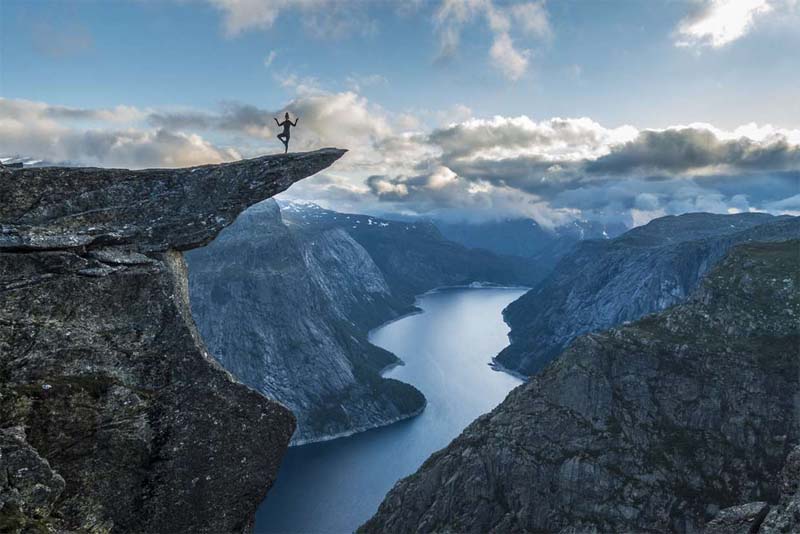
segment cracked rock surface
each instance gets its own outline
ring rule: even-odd
[[[0,169],[0,351],[0,531],[163,532],[245,532],[251,530],[253,513],[273,482],[296,423],[288,410],[235,380],[209,354],[195,328],[188,301],[187,274],[181,250],[205,245],[244,209],[331,165],[345,151],[325,148],[315,152],[264,157],[227,164],[172,170],[74,169],[68,168]]]

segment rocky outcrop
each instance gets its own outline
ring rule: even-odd
[[[721,511],[705,528],[704,534],[784,534],[800,532],[800,447],[795,447],[788,457],[781,473],[780,488],[781,496],[779,501],[771,506],[765,502],[755,502],[731,507]]]
[[[274,479],[295,425],[289,410],[234,380],[209,354],[195,329],[189,307],[186,269],[180,251],[206,244],[243,209],[332,164],[344,151],[327,149],[315,152],[261,158],[228,164],[173,170],[74,169],[70,168],[0,169],[0,371],[0,424],[3,453],[0,457],[0,525],[11,533],[42,525],[61,530],[105,532],[243,532],[249,528],[255,510]],[[26,491],[32,480],[38,489]]]
[[[399,362],[394,355],[370,344],[366,339],[367,323],[397,316],[402,310],[368,253],[340,227],[311,232],[283,222],[277,203],[269,200],[247,211],[209,246],[188,253],[193,311],[199,328],[212,353],[239,379],[291,409],[299,423],[291,443],[296,444],[323,440],[384,425],[418,414],[426,403],[422,394],[410,385],[380,376],[381,369]]]
[[[783,534],[792,532],[800,532],[800,447],[796,447],[787,458],[781,477],[781,497],[778,503],[772,507],[758,528],[758,534]]]
[[[722,258],[730,247],[738,243],[753,241],[783,240],[800,237],[800,218],[778,217],[757,213],[730,215],[694,213],[660,218],[611,240],[583,241],[559,263],[551,275],[525,295],[507,307],[503,314],[511,327],[509,345],[494,359],[500,366],[523,375],[530,375],[540,370],[579,335],[612,327],[682,302],[700,282],[705,274]]]
[[[527,383],[515,389],[499,407],[475,421],[447,447],[431,456],[417,473],[397,483],[362,532],[698,532],[724,508],[753,501],[777,502],[780,494],[779,472],[786,456],[800,438],[797,404],[800,377],[800,271],[798,267],[800,240],[777,243],[738,245],[704,280],[689,301],[629,325],[577,338],[563,354]],[[796,512],[797,469],[784,479],[782,512],[767,515],[790,525],[789,516]],[[750,512],[737,514],[739,523],[752,516]]]
[[[50,467],[49,463],[44,459],[26,442],[25,431],[22,426],[0,429],[0,489],[0,532],[12,532],[18,530],[47,532],[51,524],[49,519],[56,501],[63,491],[65,484],[64,479]]]

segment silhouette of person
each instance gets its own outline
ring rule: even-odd
[[[294,123],[291,122],[289,118],[289,114],[288,111],[285,115],[285,120],[282,122],[278,122],[278,118],[274,118],[275,122],[280,126],[283,127],[283,132],[277,135],[277,138],[282,141],[285,147],[285,153],[289,152],[288,151],[288,146],[290,138],[290,127],[292,126],[296,127],[299,117],[295,119]]]

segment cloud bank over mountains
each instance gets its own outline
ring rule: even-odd
[[[341,209],[376,213],[399,212],[455,218],[493,218],[514,214],[534,217],[543,224],[559,224],[575,218],[609,220],[638,224],[660,215],[690,211],[731,212],[753,210],[800,213],[800,131],[748,124],[729,132],[707,124],[678,125],[664,129],[640,129],[627,125],[608,127],[588,118],[555,118],[536,120],[528,116],[472,118],[462,106],[453,113],[460,119],[427,127],[409,113],[390,112],[351,90],[336,93],[318,90],[300,93],[282,109],[269,110],[238,102],[223,103],[216,110],[142,109],[126,106],[98,109],[73,108],[23,100],[0,99],[0,144],[8,156],[17,154],[49,161],[88,165],[138,167],[183,166],[234,160],[279,150],[273,118],[287,110],[301,119],[292,139],[291,150],[308,150],[325,146],[347,147],[350,151],[328,174],[297,184],[289,194]]]

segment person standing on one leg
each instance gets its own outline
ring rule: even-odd
[[[282,141],[285,147],[285,153],[288,153],[288,147],[290,136],[290,127],[292,126],[296,127],[299,117],[295,119],[294,123],[290,122],[289,115],[288,111],[285,115],[285,120],[282,122],[278,122],[277,118],[274,118],[275,122],[280,126],[283,127],[283,132],[277,135],[277,138]]]

